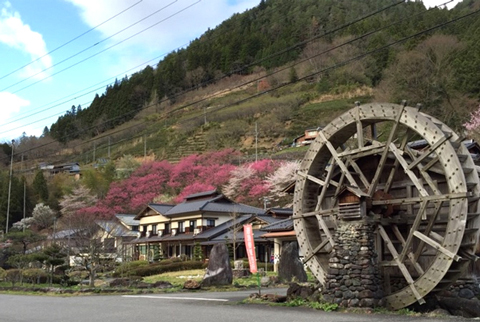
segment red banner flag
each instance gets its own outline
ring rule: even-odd
[[[248,257],[249,264],[251,273],[256,273],[257,271],[257,266],[256,259],[254,242],[252,226],[251,224],[247,224],[243,226],[244,230],[244,237],[246,250]]]

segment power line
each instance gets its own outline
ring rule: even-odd
[[[49,70],[54,67],[59,65],[95,47],[109,39],[110,39],[144,20],[161,11],[174,4],[179,0],[174,0],[174,1],[156,11],[149,15],[130,25],[111,35],[97,42],[90,46],[85,48],[66,58],[40,71],[39,72],[21,80],[1,90],[4,91],[22,83]],[[44,80],[58,73],[54,74],[46,77],[40,80],[39,82]],[[97,55],[94,55],[88,58],[89,59]],[[24,88],[31,87],[28,86]],[[33,83],[32,85],[37,83]],[[13,93],[17,93],[17,91]],[[59,71],[62,72],[63,70]]]
[[[99,24],[93,27],[63,44],[50,51],[34,60],[33,60],[26,64],[12,71],[11,72],[0,77],[0,81],[1,80],[26,67],[36,62],[45,57],[69,44],[85,35],[101,26],[106,23],[122,14],[131,9],[144,0],[140,0],[129,7],[125,9],[111,17]]]
[[[473,15],[479,12],[478,10],[456,18],[419,32],[370,51],[324,69],[301,78],[298,80],[303,80],[332,69],[339,68],[354,61],[361,59],[376,52],[384,50],[389,47],[429,32],[460,20]],[[215,109],[213,112],[220,110],[233,105],[237,105],[260,95],[277,90],[290,84],[289,82],[267,91],[257,94],[252,95],[245,99],[240,100],[226,106]],[[164,117],[166,117],[174,112],[200,102],[196,101],[196,102],[185,105],[169,113]],[[111,135],[130,129],[139,125],[138,123],[130,127],[109,133]],[[397,21],[389,25],[375,31],[377,32],[398,23],[400,21]],[[83,144],[87,144],[101,138],[92,138]],[[365,34],[353,40],[358,40],[363,38],[367,35]],[[348,41],[342,45],[350,44],[353,41]],[[183,121],[187,121],[199,117],[197,116]],[[374,32],[369,32],[368,35],[370,35]],[[238,86],[245,86],[246,83]],[[139,124],[146,124],[146,121]],[[422,14],[428,11],[426,9]],[[33,150],[40,147],[30,149]],[[265,78],[263,76],[259,79]],[[307,58],[310,59],[314,56]]]

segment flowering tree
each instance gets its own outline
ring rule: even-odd
[[[470,114],[470,118],[469,121],[463,124],[465,128],[473,134],[479,136],[480,134],[480,105],[475,111]]]
[[[296,172],[299,169],[300,163],[299,161],[289,161],[281,163],[279,167],[275,171],[275,172],[267,176],[266,181],[271,188],[270,193],[274,196],[282,196],[285,194],[282,190],[290,184],[295,181]]]
[[[268,195],[270,188],[270,184],[265,180],[267,176],[273,173],[278,165],[277,162],[266,159],[247,164],[241,166],[232,171],[231,176],[227,184],[223,186],[223,191],[226,196],[238,202],[247,203],[254,205],[262,205],[262,198]]]

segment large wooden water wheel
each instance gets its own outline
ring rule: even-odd
[[[328,271],[328,264],[335,242],[334,235],[340,221],[351,220],[367,220],[375,225],[375,242],[376,260],[383,282],[384,301],[390,309],[404,308],[418,300],[421,304],[426,295],[446,287],[465,274],[467,266],[474,259],[480,221],[478,204],[480,192],[479,177],[472,158],[459,136],[438,120],[406,105],[372,103],[357,106],[340,116],[323,128],[307,152],[298,172],[294,198],[294,226],[304,261],[320,282],[324,284]]]

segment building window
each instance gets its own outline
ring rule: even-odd
[[[139,227],[135,225],[135,226],[130,227],[132,228],[132,231],[138,231],[139,229]]]
[[[155,235],[157,234],[157,224],[153,224],[152,227],[152,234]]]
[[[179,222],[178,225],[178,232],[183,233],[184,231],[184,222]]]
[[[191,220],[189,223],[190,228],[190,232],[193,232],[196,227],[196,222],[195,220]]]
[[[165,226],[164,230],[164,234],[166,234],[170,233],[170,223],[165,223],[164,226],[165,224],[164,228]]]
[[[213,219],[207,219],[206,224],[207,222],[207,227],[215,227],[215,220]]]

